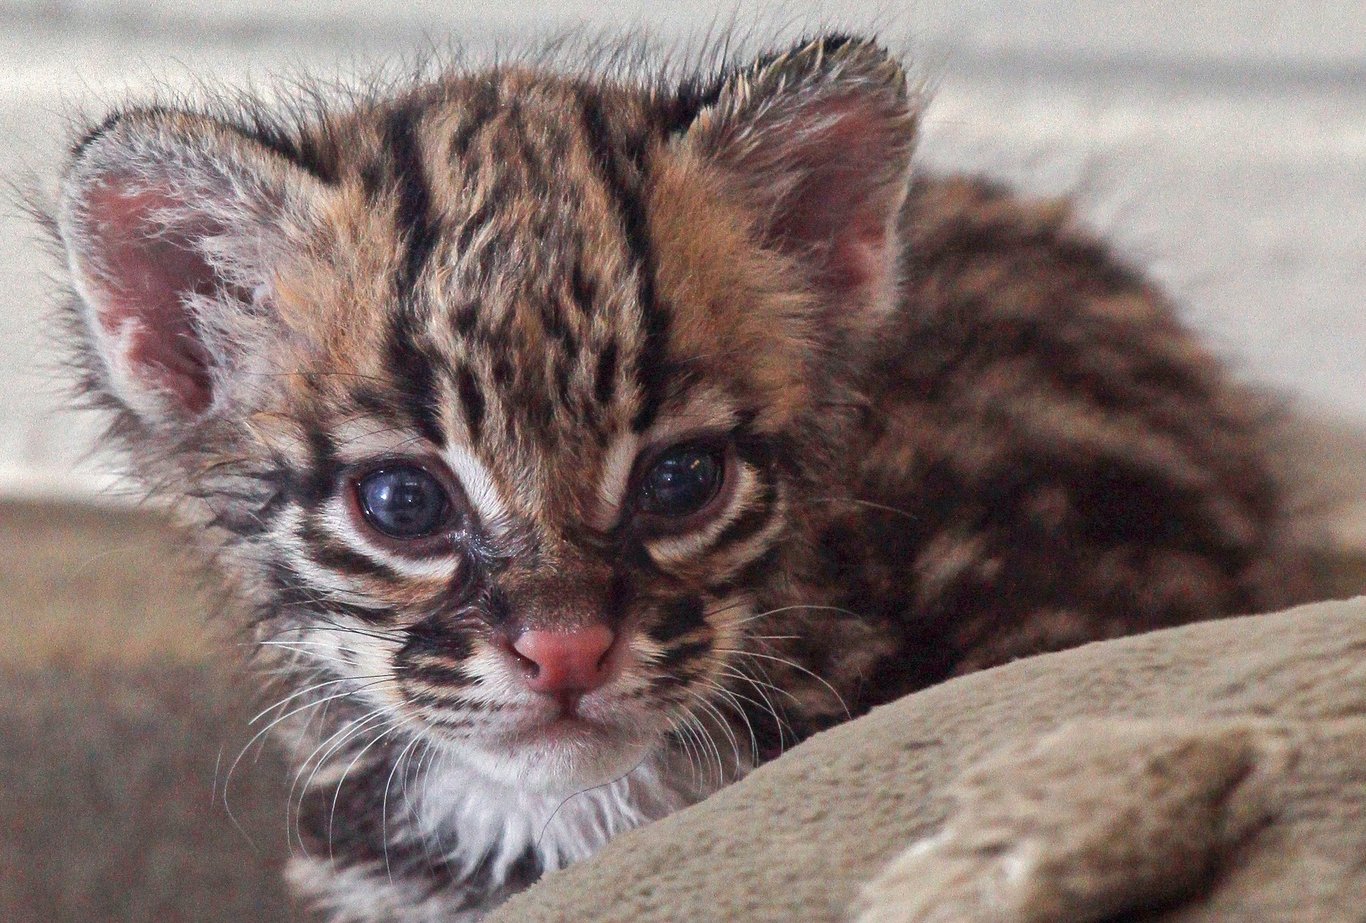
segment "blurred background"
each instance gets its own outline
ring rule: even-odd
[[[935,88],[920,152],[927,168],[988,172],[1033,193],[1073,195],[1083,216],[1174,291],[1187,316],[1244,375],[1325,415],[1366,423],[1366,1],[1078,0],[733,3],[564,0],[557,2],[219,0],[214,3],[137,0],[0,0],[0,177],[51,193],[73,115],[92,115],[158,85],[185,92],[202,81],[239,86],[287,73],[353,76],[375,63],[458,41],[473,58],[566,28],[645,28],[663,47],[685,42],[731,20],[757,37],[794,34],[824,24],[879,31],[890,43],[907,49],[916,72]],[[61,410],[63,377],[56,367],[50,324],[52,259],[39,244],[33,223],[11,205],[0,222],[0,496],[119,499],[109,491],[105,458],[88,454],[97,421]]]

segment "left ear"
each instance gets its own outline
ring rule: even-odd
[[[759,62],[725,80],[714,104],[703,110],[685,132],[683,142],[723,169],[731,184],[758,213],[761,242],[785,252],[808,272],[831,312],[830,320],[842,326],[867,327],[892,309],[898,258],[897,219],[907,191],[919,109],[899,62],[872,41],[829,35]]]

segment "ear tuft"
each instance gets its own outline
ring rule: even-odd
[[[203,117],[165,110],[140,110],[111,117],[77,143],[64,175],[57,227],[66,251],[73,284],[82,304],[89,341],[110,395],[147,423],[180,423],[200,417],[214,405],[234,358],[233,330],[245,332],[267,300],[274,262],[285,249],[288,222],[281,220],[292,200],[304,192],[309,176],[235,128]]]
[[[794,255],[845,322],[870,321],[891,308],[897,258],[896,219],[906,196],[920,104],[912,94],[900,63],[873,41],[839,35],[819,37],[780,54],[764,57],[726,80],[713,106],[699,113],[683,139],[729,174],[733,186],[756,210],[764,243]]]

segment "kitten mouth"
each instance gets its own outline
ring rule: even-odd
[[[615,734],[615,728],[606,724],[588,719],[576,714],[562,713],[557,717],[528,729],[524,736],[530,741],[553,742],[572,740],[598,740]]]
[[[509,742],[524,746],[534,746],[560,743],[607,746],[620,742],[631,736],[627,726],[614,716],[601,713],[600,703],[590,703],[585,708],[580,696],[569,698],[556,697],[556,701],[548,707],[529,710],[508,735]]]
[[[588,735],[605,735],[615,733],[617,729],[615,725],[598,717],[590,717],[580,710],[578,696],[571,699],[561,698],[557,703],[554,710],[527,721],[520,735],[532,738],[555,738],[568,735],[578,737]]]
[[[553,774],[556,778],[570,777],[581,781],[586,779],[609,778],[619,774],[622,753],[634,752],[637,742],[623,727],[578,715],[561,714],[553,717],[528,720],[504,736],[497,746],[503,752],[520,756],[542,766],[555,767]],[[583,767],[596,767],[583,774]],[[610,771],[603,770],[604,763]]]

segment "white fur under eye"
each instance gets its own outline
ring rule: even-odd
[[[280,515],[274,535],[277,548],[288,565],[306,584],[311,594],[321,597],[324,603],[328,598],[344,604],[367,605],[372,601],[365,593],[362,584],[348,574],[316,564],[311,554],[311,545],[299,536],[304,514],[298,508],[289,508]]]
[[[448,581],[461,565],[461,557],[453,551],[428,557],[418,557],[398,554],[386,549],[359,530],[346,508],[347,499],[339,494],[328,500],[320,513],[320,520],[324,528],[344,542],[349,549],[404,576],[426,581]]]

